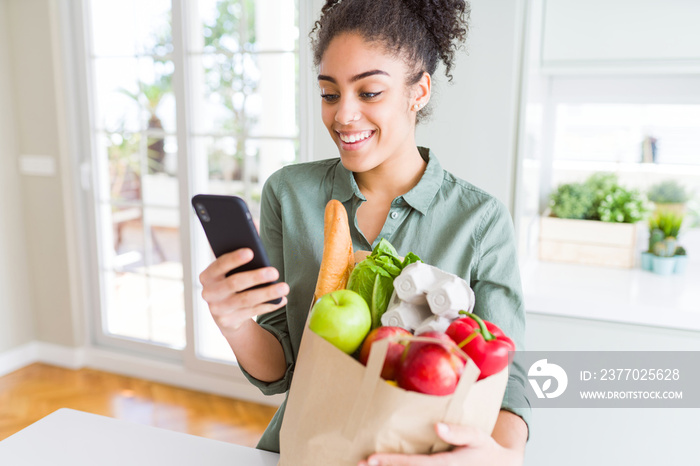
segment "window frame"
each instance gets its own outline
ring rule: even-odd
[[[185,347],[181,350],[106,334],[103,330],[106,306],[100,275],[103,268],[101,261],[104,252],[98,240],[98,213],[101,203],[97,191],[97,172],[93,156],[96,152],[98,128],[94,119],[94,57],[91,52],[89,0],[59,3],[58,10],[64,38],[61,52],[72,66],[66,66],[65,94],[71,97],[75,123],[71,143],[74,153],[72,171],[76,179],[81,180],[80,186],[75,186],[75,198],[78,226],[86,248],[83,252],[81,280],[84,302],[85,334],[90,346],[174,364],[199,372],[232,376],[234,382],[243,381],[244,377],[236,363],[205,359],[195,353],[195,340],[197,333],[195,313],[198,274],[193,267],[195,218],[189,207],[189,195],[193,192],[192,167],[192,127],[188,110],[192,107],[193,94],[189,87],[188,74],[189,58],[185,44],[187,36],[187,9],[193,5],[185,0],[171,0],[173,49],[171,57],[174,63],[173,90],[177,104],[176,129],[178,168],[180,240],[185,306]],[[314,113],[310,80],[309,54],[304,45],[305,36],[300,34],[299,49],[291,53],[295,53],[299,64],[299,100],[297,104],[299,123],[298,138],[284,138],[299,142],[299,161],[311,160],[310,143],[313,137],[313,125],[301,125],[308,115]],[[311,23],[312,11],[311,5],[297,0],[295,4],[298,14],[300,32],[308,29]],[[271,135],[262,135],[254,139],[269,139]]]

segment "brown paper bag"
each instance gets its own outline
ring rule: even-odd
[[[302,339],[280,434],[280,465],[353,465],[375,452],[426,453],[448,450],[449,446],[437,438],[434,427],[439,421],[477,427],[490,434],[498,416],[508,376],[507,369],[477,382],[479,370],[469,359],[455,391],[450,396],[436,396],[407,391],[389,384],[379,377],[390,340],[380,340],[374,344],[366,367],[311,331],[307,325]]]

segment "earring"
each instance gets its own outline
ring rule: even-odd
[[[413,110],[416,111],[420,110],[422,107],[422,105],[417,103],[413,105]]]

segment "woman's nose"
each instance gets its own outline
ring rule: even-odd
[[[335,121],[343,125],[346,125],[359,120],[361,115],[359,107],[356,102],[351,99],[341,99],[335,116]]]

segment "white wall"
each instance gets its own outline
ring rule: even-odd
[[[417,143],[434,149],[444,168],[494,195],[513,211],[514,168],[515,164],[515,116],[517,111],[519,74],[520,34],[523,17],[522,0],[472,0],[471,30],[467,42],[467,50],[460,53],[453,71],[453,84],[449,84],[443,74],[438,76],[437,93],[433,102],[434,110],[432,119],[418,128]]]
[[[21,182],[18,170],[17,146],[15,137],[16,103],[13,97],[13,78],[10,72],[10,47],[8,29],[8,0],[0,0],[0,352],[28,343],[34,336],[34,300],[31,291],[26,257],[27,252],[25,240],[26,232],[23,219],[23,200],[21,196]]]
[[[63,184],[70,180],[61,178],[61,150],[65,136],[62,120],[58,118],[60,96],[57,92],[59,82],[54,71],[55,17],[53,0],[2,0],[3,15],[6,24],[0,27],[0,48],[4,51],[0,77],[0,100],[4,96],[12,96],[15,104],[1,107],[15,109],[11,114],[4,113],[2,130],[8,134],[3,138],[14,142],[10,145],[0,144],[0,151],[12,148],[3,158],[11,168],[0,175],[8,178],[1,189],[12,190],[0,202],[5,204],[21,197],[21,210],[14,204],[6,211],[13,214],[14,236],[0,239],[0,248],[8,248],[12,266],[18,267],[21,276],[29,278],[0,280],[0,289],[8,285],[21,296],[3,310],[14,325],[6,327],[9,333],[27,334],[25,321],[32,313],[35,327],[35,338],[45,342],[75,347],[81,339],[75,332],[76,324],[74,316],[66,232],[67,205],[63,195]],[[18,157],[23,154],[42,155],[55,162],[57,173],[53,176],[20,175],[16,169]],[[28,312],[27,303],[33,306]]]

